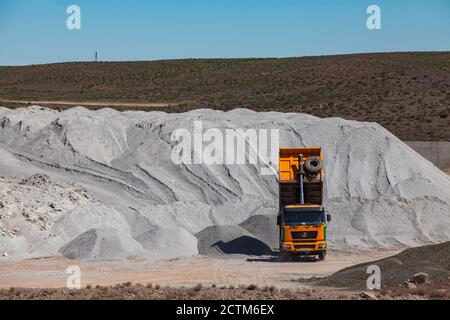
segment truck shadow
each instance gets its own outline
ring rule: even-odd
[[[301,262],[305,263],[316,262],[318,259],[314,256],[310,256],[292,257],[288,260],[282,258],[278,251],[274,250],[262,241],[250,236],[242,236],[227,242],[221,240],[214,243],[211,247],[216,247],[220,251],[226,254],[236,254],[252,256],[259,256],[255,258],[247,258],[246,260],[250,262]]]
[[[226,254],[239,254],[259,256],[272,256],[276,254],[267,244],[255,238],[248,236],[242,236],[227,242],[219,241],[213,244],[213,247],[217,247],[221,251]]]

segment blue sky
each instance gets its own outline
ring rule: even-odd
[[[398,51],[450,51],[450,0],[444,0],[216,0],[63,0],[0,0],[0,65],[22,65],[55,62],[92,60],[95,51],[99,52],[99,60],[147,60],[189,58],[276,57],[339,54],[344,53]],[[366,9],[371,4],[376,4],[381,8],[382,20],[382,29],[369,31],[366,26]],[[76,3],[81,9],[81,30],[67,30],[66,25],[66,7]]]

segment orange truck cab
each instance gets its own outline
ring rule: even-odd
[[[320,147],[312,147],[308,148],[281,148],[279,156],[279,213],[277,221],[279,226],[279,248],[282,257],[288,259],[295,256],[310,255],[317,255],[320,260],[324,260],[327,252],[327,227],[331,217],[325,210],[322,204],[323,200],[323,183],[324,179],[322,151]]]

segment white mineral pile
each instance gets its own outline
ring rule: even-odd
[[[329,230],[330,243],[337,248],[365,248],[403,244],[410,246],[450,240],[450,178],[379,125],[332,118],[322,119],[303,114],[270,112],[262,113],[241,109],[225,112],[202,109],[180,114],[169,114],[162,112],[119,112],[109,109],[92,111],[79,107],[60,112],[35,106],[13,110],[0,107],[0,255],[11,258],[61,254],[69,258],[90,259],[163,258],[201,254],[241,253],[246,254],[267,254],[276,246],[277,179],[276,175],[261,175],[259,168],[251,164],[176,164],[170,158],[175,143],[171,138],[175,129],[184,128],[192,133],[194,121],[202,121],[204,129],[279,129],[281,147],[322,146],[324,150],[326,179],[326,206],[333,218]]]

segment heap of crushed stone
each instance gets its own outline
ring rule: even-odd
[[[450,240],[450,178],[379,125],[333,118],[324,119],[296,113],[258,112],[242,109],[225,112],[215,110],[201,109],[179,114],[175,113],[131,111],[119,112],[108,108],[93,111],[80,107],[59,111],[35,106],[15,109],[0,108],[0,175],[15,182],[0,182],[0,195],[7,197],[0,212],[4,235],[0,234],[0,252],[8,252],[11,259],[45,255],[64,255],[76,259],[125,259],[131,257],[158,258],[186,256],[198,254],[268,254],[276,245],[277,237],[275,219],[278,209],[278,185],[276,175],[261,175],[260,168],[253,165],[220,165],[176,164],[171,161],[173,143],[171,136],[175,129],[184,128],[193,134],[193,121],[202,121],[204,129],[216,128],[223,132],[227,129],[279,129],[280,147],[322,146],[325,159],[325,207],[332,216],[328,234],[331,248],[340,249],[365,249],[398,245],[414,246]],[[50,184],[44,179],[26,179],[37,174],[49,178]],[[14,201],[8,200],[10,187]],[[118,250],[109,249],[112,243]]]
[[[93,197],[85,188],[80,185],[63,183],[50,179],[49,175],[37,174],[22,179],[14,177],[0,177],[0,226],[1,236],[6,237],[14,237],[19,236],[25,232],[29,228],[35,227],[43,231],[49,231],[53,226],[58,218],[65,212],[87,203],[94,201]]]

